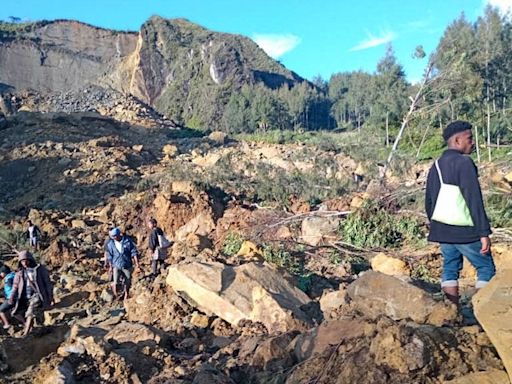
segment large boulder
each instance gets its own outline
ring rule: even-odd
[[[444,382],[447,384],[510,384],[509,378],[506,372],[498,370],[493,370],[487,371],[473,373],[456,379]]]
[[[434,300],[428,293],[412,285],[397,278],[373,271],[369,271],[364,274],[348,287],[347,292],[352,301],[355,308],[370,318],[376,318],[383,314],[395,320],[410,319],[421,324],[426,323],[440,326],[455,320],[457,316],[457,310],[455,306]]]
[[[512,344],[512,324],[510,316],[512,305],[512,269],[506,269],[498,272],[488,285],[481,289],[473,298],[474,312],[478,321],[482,326],[498,352],[509,375],[512,382],[512,350],[510,347]]]
[[[279,274],[277,270],[267,264],[255,263],[249,263],[235,267],[229,266],[219,263],[205,263],[196,262],[188,264],[181,264],[170,267],[166,281],[176,292],[184,297],[194,306],[207,314],[214,314],[232,324],[236,325],[242,320],[249,320],[263,323],[269,331],[278,331],[283,332],[295,329],[303,329],[310,324],[310,319],[300,307],[311,302],[307,295],[292,285]]]

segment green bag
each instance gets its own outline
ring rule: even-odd
[[[438,174],[440,182],[440,188],[433,214],[431,219],[441,223],[457,226],[474,226],[469,209],[458,185],[444,184],[438,161],[436,159],[435,164]]]

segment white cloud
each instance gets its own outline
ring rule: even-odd
[[[253,39],[268,55],[277,60],[279,57],[295,48],[300,42],[300,38],[292,34],[254,34]]]
[[[367,39],[362,41],[350,49],[350,51],[356,51],[363,50],[375,47],[391,42],[396,36],[394,32],[390,31],[382,33],[380,36],[374,36],[369,33]]]
[[[512,12],[512,0],[484,0],[485,5],[489,4],[494,7],[497,7],[503,14],[510,13]]]

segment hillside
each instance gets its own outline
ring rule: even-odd
[[[231,94],[245,85],[261,83],[272,90],[286,84],[292,85],[305,81],[269,57],[251,40],[242,36],[213,32],[182,19],[167,20],[156,16],[144,23],[138,33],[105,30],[75,21],[53,21],[14,26],[4,23],[0,26],[0,82],[3,88],[19,91],[29,89],[41,92],[58,92],[82,89],[92,84],[131,94],[177,121],[203,128],[219,122]]]

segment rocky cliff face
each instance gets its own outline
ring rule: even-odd
[[[40,22],[6,31],[6,24],[0,25],[0,84],[4,88],[20,90],[27,88],[45,92],[67,91],[82,88],[91,84],[100,85],[135,96],[176,120],[197,125],[209,126],[219,120],[230,94],[245,84],[264,83],[267,87],[276,88],[284,84],[293,84],[303,80],[269,57],[251,40],[242,36],[213,32],[182,19],[168,20],[158,17],[151,17],[141,28],[139,33],[110,31],[73,21]]]
[[[89,83],[97,82],[102,75],[114,69],[123,58],[135,50],[138,35],[134,33],[120,33],[97,28],[74,21],[57,21],[48,23],[43,22],[34,24],[14,33],[4,33],[0,39],[0,83],[19,89],[33,89],[39,91],[64,91],[82,87]]]

